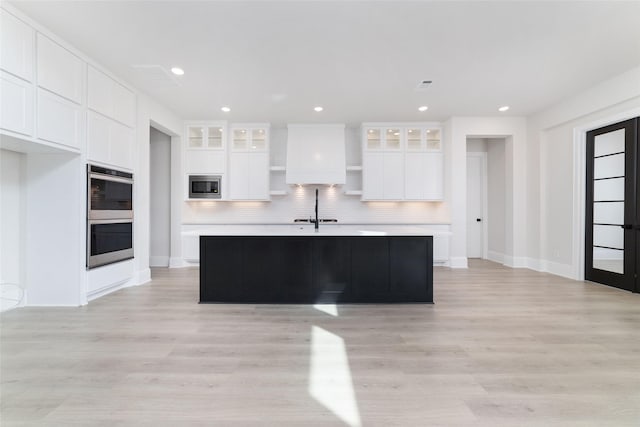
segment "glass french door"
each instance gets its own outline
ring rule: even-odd
[[[640,196],[639,174],[640,154],[638,143],[638,118],[636,118],[587,132],[586,192],[585,279],[634,292],[640,292],[638,277],[640,266]]]

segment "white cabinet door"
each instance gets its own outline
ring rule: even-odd
[[[384,195],[383,191],[384,177],[384,153],[380,152],[370,153],[363,153],[363,191],[362,200],[382,200]]]
[[[247,176],[248,184],[248,199],[255,200],[265,200],[269,199],[269,158],[268,153],[248,153],[248,172]]]
[[[95,161],[109,163],[110,154],[109,140],[110,126],[109,119],[91,111],[87,112],[87,159]]]
[[[425,190],[424,199],[438,201],[444,199],[444,190],[443,155],[440,153],[429,153],[425,155],[425,164],[424,168],[426,176],[425,177]]]
[[[80,104],[82,103],[84,82],[85,63],[79,58],[64,48],[38,32],[37,39],[37,82],[39,86],[53,92],[74,102]]]
[[[244,200],[249,199],[249,168],[248,153],[239,152],[237,153],[231,153],[230,157],[229,172],[229,181],[228,185],[229,191],[229,198],[233,200]]]
[[[87,150],[87,158],[90,160],[128,169],[133,169],[133,149],[135,132],[131,129],[121,124],[94,112],[88,111]]]
[[[0,9],[0,67],[4,70],[12,74],[28,81],[33,81],[33,67],[34,45],[35,32],[32,28],[9,13],[4,10]]]
[[[404,170],[403,153],[392,153],[386,152],[384,155],[384,161],[383,174],[384,178],[383,187],[383,198],[386,200],[402,200],[404,196]]]
[[[185,157],[185,172],[188,174],[223,174],[225,171],[225,158],[226,154],[224,151],[204,150],[186,150]]]
[[[40,139],[73,147],[79,149],[81,148],[83,122],[84,115],[82,107],[61,97],[38,88],[37,127],[37,137]]]
[[[135,95],[126,88],[100,71],[90,66],[88,68],[88,108],[120,122],[132,128],[135,123]]]
[[[426,175],[425,166],[425,153],[407,152],[405,159],[405,198],[409,200],[424,200],[425,198]]]
[[[110,156],[109,163],[121,167],[129,169],[133,169],[133,161],[132,150],[134,142],[134,131],[131,129],[119,123],[111,121],[110,126],[109,140],[110,146]]]
[[[9,74],[2,72],[0,75],[0,128],[25,135],[29,136],[33,135],[34,103],[33,85]]]

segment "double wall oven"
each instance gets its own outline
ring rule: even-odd
[[[87,170],[87,269],[134,258],[133,245],[133,174],[89,164]]]

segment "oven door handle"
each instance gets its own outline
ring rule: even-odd
[[[131,218],[125,219],[127,218],[123,219],[89,219],[88,221],[89,225],[98,224],[108,224],[133,223],[133,219]]]
[[[133,180],[128,178],[120,177],[111,175],[103,174],[93,172],[89,175],[91,180],[92,179],[98,179],[108,181],[116,182],[120,183],[133,185]]]

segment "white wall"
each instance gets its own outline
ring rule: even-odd
[[[540,238],[530,240],[527,249],[529,257],[540,259],[538,269],[573,278],[579,279],[583,277],[584,247],[584,159],[584,135],[586,131],[640,115],[640,66],[603,82],[584,92],[579,94],[529,118],[527,169],[533,171],[528,182],[528,204],[536,214],[528,224],[532,233],[539,234]]]
[[[25,155],[20,153],[6,150],[0,150],[0,311],[23,305],[23,290],[26,285],[25,278],[25,216],[26,210]]]
[[[171,226],[170,222],[171,200],[171,137],[151,127],[150,132],[150,266],[169,267],[171,241]]]

